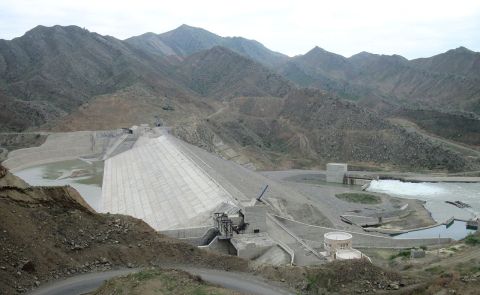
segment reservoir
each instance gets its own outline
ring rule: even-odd
[[[92,208],[98,211],[101,197],[101,188],[103,176],[103,161],[93,162],[88,162],[78,159],[39,165],[24,169],[13,173],[31,185],[36,186],[62,186],[69,185],[75,188]]]

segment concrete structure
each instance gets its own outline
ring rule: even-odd
[[[425,254],[425,250],[421,249],[414,248],[410,250],[410,258],[421,258],[425,257],[426,253]]]
[[[117,155],[105,161],[101,203],[103,212],[109,212],[129,215],[142,219],[155,229],[160,231],[213,225],[211,216],[221,208],[234,206],[234,200],[228,192],[202,169],[177,146],[177,142],[169,135],[163,135],[156,138],[141,136],[132,149]],[[138,132],[141,134],[147,131],[147,127],[134,128],[134,134]]]
[[[328,182],[339,183],[343,183],[345,174],[347,171],[348,167],[346,163],[328,163],[326,168],[326,181]]]
[[[359,250],[351,248],[352,249],[343,249],[337,250],[334,256],[334,259],[339,260],[362,259],[360,258],[366,257]]]
[[[352,247],[352,235],[348,233],[344,232],[329,232],[324,234],[324,248],[328,256],[334,256],[335,253],[339,250],[347,249],[351,249]]]
[[[365,256],[359,251],[353,248],[352,247],[352,240],[353,236],[349,233],[345,232],[329,232],[324,234],[324,244],[325,254],[328,259],[335,260],[340,260],[359,259]]]
[[[267,231],[266,223],[266,219],[267,207],[263,203],[259,202],[255,199],[254,199],[244,207],[244,221],[247,225],[244,233],[258,233]]]
[[[353,236],[352,244],[354,248],[376,248],[401,249],[432,245],[442,245],[451,243],[453,239],[447,238],[429,238],[395,239],[391,237],[383,235],[362,232],[346,231]],[[274,217],[296,235],[312,247],[316,249],[324,248],[324,234],[330,232],[339,230],[338,229],[307,224],[293,220],[278,216]]]
[[[273,241],[267,233],[263,232],[264,233],[252,234],[245,234],[235,235],[231,240],[232,245],[234,246],[237,251],[237,256],[242,258],[249,259],[253,259],[258,257],[265,253],[269,249],[277,245],[275,241]]]

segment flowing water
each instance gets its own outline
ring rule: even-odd
[[[480,183],[448,183],[444,182],[436,183],[416,183],[402,182],[398,180],[373,180],[366,191],[385,193],[394,196],[422,200],[426,202],[425,206],[431,213],[433,218],[438,222],[443,222],[452,217],[466,220],[480,215]],[[458,201],[456,200],[469,204],[472,208],[460,208],[444,202],[446,201]]]
[[[31,185],[38,186],[60,186],[69,185],[75,188],[82,196],[88,204],[98,211],[101,197],[101,189],[103,174],[103,162],[94,162],[92,163],[80,160],[71,160],[40,165],[24,169],[13,173]]]

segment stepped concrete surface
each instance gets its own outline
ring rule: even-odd
[[[213,223],[212,216],[215,209],[225,204],[233,204],[235,198],[179,148],[178,143],[171,135],[163,135],[156,138],[148,138],[144,137],[131,149],[108,159],[105,163],[101,205],[103,212],[126,214],[142,219],[158,231],[206,226]]]

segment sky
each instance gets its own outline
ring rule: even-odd
[[[475,51],[480,51],[480,0],[403,0],[399,1],[381,0],[332,0],[326,1],[294,0],[255,0],[229,1],[189,0],[158,1],[137,0],[133,1],[113,0],[84,0],[80,1],[54,0],[0,0],[0,39],[11,39],[20,36],[37,25],[76,25],[103,35],[109,35],[122,39],[148,32],[160,33],[171,30],[183,24],[203,28],[222,36],[240,36],[259,41],[272,50],[292,56],[305,53],[316,46],[348,57],[359,52],[364,51],[381,54],[400,54],[410,59],[431,56],[460,46],[464,46]]]

